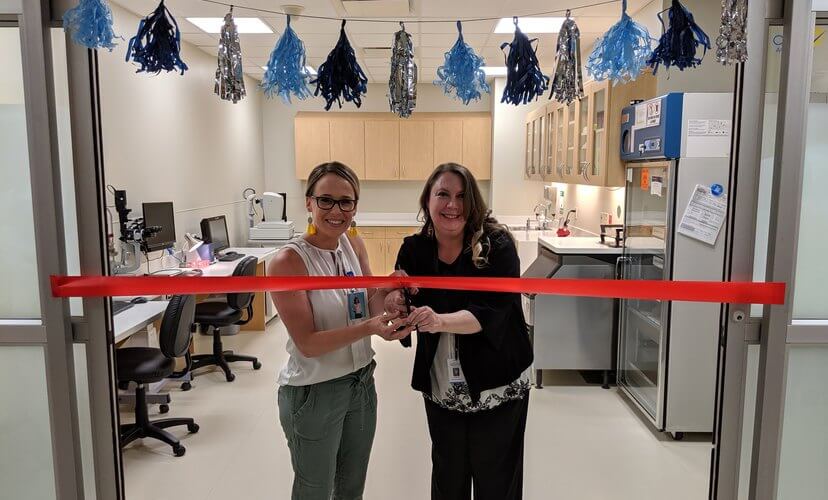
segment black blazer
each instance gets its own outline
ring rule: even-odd
[[[534,359],[521,304],[520,294],[514,293],[456,291],[447,290],[422,289],[412,297],[413,306],[430,306],[437,314],[468,310],[477,318],[483,330],[475,334],[457,335],[459,358],[473,401],[478,401],[481,391],[506,385],[517,379]],[[447,265],[438,262],[436,239],[417,233],[405,239],[398,254],[397,265],[411,276],[431,276],[448,275],[474,277],[520,277],[520,267],[516,247],[509,234],[504,231],[495,231],[482,238],[489,265],[479,269],[473,264],[471,248],[465,249],[454,263]],[[411,386],[416,390],[431,394],[430,370],[438,347],[439,335],[430,333],[418,333],[416,352]],[[401,341],[406,348],[412,345],[409,337]]]

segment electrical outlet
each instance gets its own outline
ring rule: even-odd
[[[601,212],[600,217],[600,224],[610,224],[610,214],[606,212]]]

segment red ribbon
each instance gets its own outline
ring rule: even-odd
[[[88,297],[224,293],[331,289],[416,287],[420,288],[561,295],[609,298],[751,304],[783,304],[785,297],[785,283],[744,282],[666,281],[594,279],[491,278],[447,277],[315,277],[303,276],[255,277],[111,276],[51,276],[52,294],[56,297]]]

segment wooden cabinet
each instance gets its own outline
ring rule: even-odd
[[[434,166],[450,162],[463,164],[463,121],[459,119],[434,120]]]
[[[418,113],[407,119],[402,119],[390,113],[331,113],[299,112],[295,119],[296,173],[298,178],[305,179],[312,168],[325,161],[340,161],[353,168],[361,178],[368,180],[425,180],[437,165],[448,162],[455,162],[467,166],[479,180],[491,179],[492,122],[490,113]]]
[[[477,180],[487,180],[491,179],[492,153],[492,123],[490,114],[483,116],[471,116],[463,118],[463,164],[473,173]]]
[[[402,244],[404,238],[419,231],[419,227],[398,227],[360,227],[360,234],[364,241],[368,252],[370,266],[373,274],[377,276],[389,275],[393,272],[398,252]]]
[[[424,120],[418,121],[404,121],[399,124],[400,128],[400,179],[411,180],[426,179],[434,168],[434,121]]]
[[[540,179],[544,170],[544,165],[546,160],[544,151],[546,139],[546,132],[548,127],[546,121],[546,107],[542,107],[531,112],[527,115],[526,130],[526,167],[524,173],[525,179]]]
[[[387,120],[365,120],[365,136],[371,140],[366,140],[365,153],[366,158],[365,179],[372,180],[390,180],[399,178],[400,168],[400,131],[399,122]]]
[[[526,168],[529,172],[533,166],[539,170],[543,181],[602,186],[625,186],[624,165],[620,158],[620,127],[622,110],[634,99],[646,100],[656,96],[656,79],[649,73],[643,73],[634,82],[614,87],[607,82],[588,82],[584,87],[584,98],[567,105],[556,102],[547,105],[544,114],[544,121],[539,121],[539,112],[527,113],[527,141],[530,136],[530,123],[534,123],[532,130],[540,124],[542,129],[541,150],[541,160],[534,154],[534,150],[527,146]]]
[[[307,179],[310,172],[318,165],[331,160],[330,151],[330,132],[328,119],[314,116],[297,116],[295,120],[295,167],[297,178],[302,179]]]
[[[335,160],[341,162],[350,167],[355,171],[360,178],[365,177],[365,124],[364,120],[356,119],[336,119],[330,121],[330,136],[329,140],[330,148],[330,157]]]

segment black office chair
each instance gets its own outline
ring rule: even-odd
[[[187,353],[193,330],[193,322],[195,310],[195,297],[178,295],[172,297],[166,309],[161,323],[159,339],[160,348],[144,347],[129,347],[116,350],[117,376],[119,388],[126,390],[131,382],[138,384],[135,390],[135,423],[120,425],[121,446],[124,447],[136,439],[149,437],[160,440],[172,446],[175,456],[183,456],[186,450],[175,437],[164,429],[171,427],[186,425],[190,433],[198,433],[199,427],[192,418],[172,418],[153,421],[149,421],[146,397],[146,385],[163,380],[173,374],[175,365],[174,358],[183,356]]]
[[[196,305],[195,316],[195,322],[201,326],[213,329],[213,354],[203,354],[193,355],[191,369],[195,370],[207,366],[218,366],[224,371],[227,382],[232,382],[236,377],[230,370],[228,363],[239,361],[251,362],[256,371],[262,366],[256,357],[236,354],[232,351],[224,351],[221,339],[221,328],[233,325],[244,325],[252,319],[253,313],[253,292],[227,294],[225,298],[204,301]],[[253,256],[248,256],[241,260],[233,272],[233,276],[255,276],[258,259]],[[185,383],[181,388],[188,389],[190,384]]]

